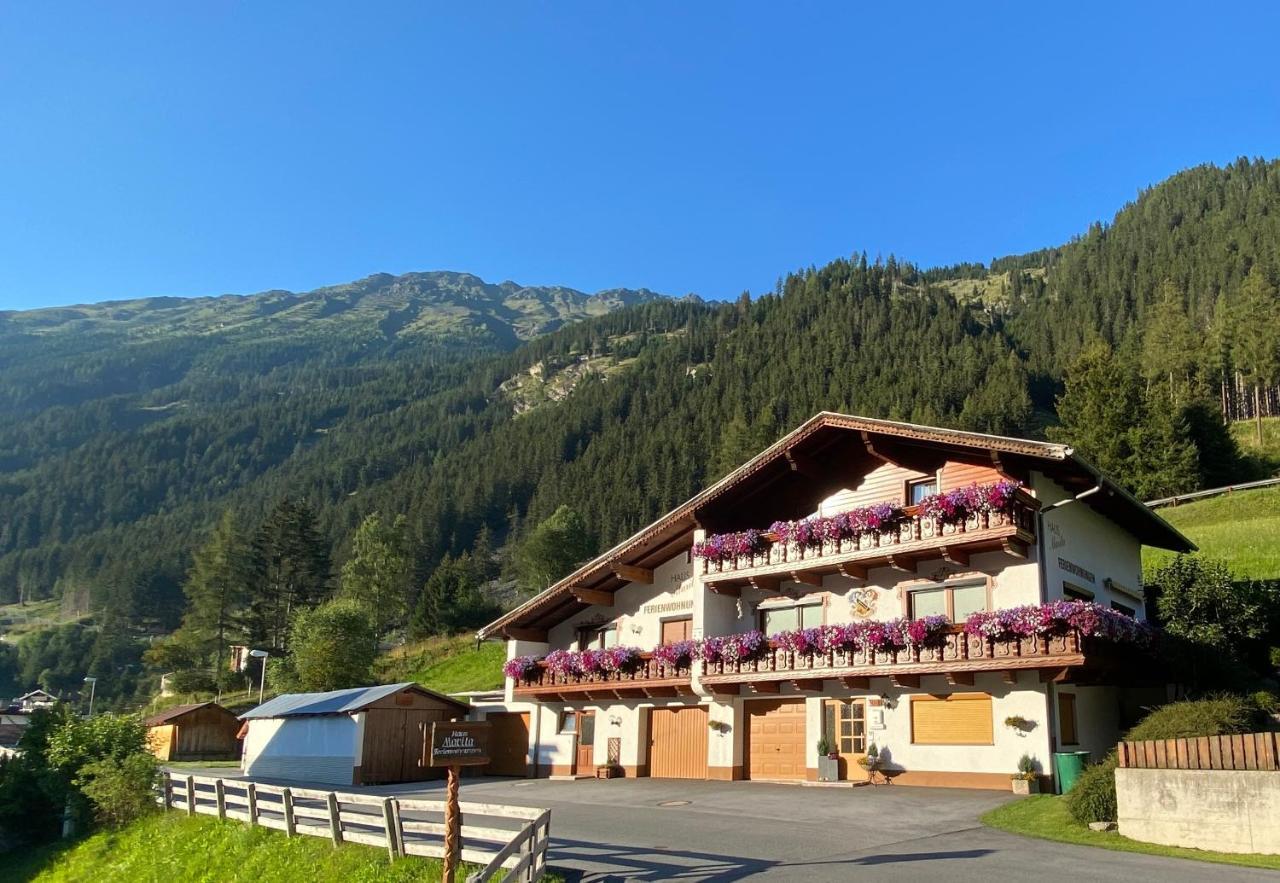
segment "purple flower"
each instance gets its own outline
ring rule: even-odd
[[[695,557],[716,561],[723,561],[754,554],[763,548],[763,536],[759,530],[752,529],[741,532],[711,535],[703,541],[693,545],[692,552]]]
[[[653,657],[667,666],[677,668],[687,668],[698,653],[698,647],[697,642],[690,640],[682,640],[659,646],[653,652]]]
[[[504,676],[511,678],[519,682],[525,681],[538,667],[538,657],[529,655],[515,657],[507,661],[503,668]]]
[[[544,660],[545,667],[554,674],[564,676],[574,676],[582,674],[580,654],[572,651],[557,649],[548,653]]]

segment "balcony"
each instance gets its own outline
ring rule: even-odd
[[[776,536],[765,534],[766,546],[757,553],[721,561],[701,559],[702,580],[714,592],[733,594],[744,584],[775,592],[784,578],[817,584],[822,575],[836,573],[864,581],[871,567],[889,567],[915,574],[917,561],[934,558],[959,566],[968,566],[970,554],[997,550],[1024,559],[1034,538],[1035,513],[1040,503],[1021,490],[1008,512],[975,513],[959,524],[945,524],[919,513],[917,507],[906,507],[904,520],[890,530],[823,542],[818,548],[778,542]]]
[[[654,658],[651,653],[642,653],[634,670],[626,672],[596,672],[584,674],[561,674],[549,670],[544,662],[538,662],[535,671],[515,685],[514,693],[517,697],[543,700],[606,699],[665,697],[693,695],[690,667],[673,666]]]
[[[975,673],[1000,672],[1007,683],[1015,683],[1019,670],[1040,670],[1042,681],[1063,680],[1080,673],[1087,661],[1093,665],[1109,656],[1108,648],[1096,648],[1076,630],[1046,636],[1016,637],[995,640],[965,634],[961,626],[951,626],[937,646],[910,648],[886,651],[867,648],[849,651],[834,650],[823,653],[802,654],[783,649],[772,642],[761,658],[751,661],[720,661],[707,664],[700,682],[714,693],[736,695],[743,684],[756,693],[776,693],[784,683],[800,690],[821,690],[824,680],[837,680],[852,689],[870,689],[870,677],[888,677],[897,688],[919,688],[921,675],[945,675],[951,685],[972,685]]]

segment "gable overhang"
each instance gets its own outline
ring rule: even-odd
[[[870,463],[886,462],[931,471],[949,453],[982,454],[1002,473],[1026,482],[1032,471],[1040,471],[1074,493],[1099,484],[1103,490],[1084,501],[1135,534],[1144,544],[1179,551],[1192,551],[1196,547],[1159,516],[1080,457],[1067,445],[828,412],[821,412],[689,500],[478,631],[480,639],[500,638],[545,641],[547,630],[591,606],[604,593],[611,595],[631,582],[636,570],[649,571],[690,547],[696,528],[713,532],[763,526],[752,502],[779,496],[784,504],[771,506],[771,519],[801,517],[811,510],[814,496],[838,489],[823,474],[820,463],[836,454],[863,457]]]

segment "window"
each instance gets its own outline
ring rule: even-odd
[[[945,696],[912,696],[910,708],[913,743],[925,745],[994,745],[992,701],[988,693],[958,693]]]
[[[1112,601],[1110,605],[1111,609],[1131,617],[1135,616],[1136,612],[1135,608],[1122,604],[1118,602]]]
[[[1064,581],[1063,586],[1063,596],[1072,600],[1092,601],[1095,597],[1093,592],[1089,590]]]
[[[914,619],[935,615],[947,616],[952,622],[963,622],[971,613],[988,610],[988,593],[986,581],[927,587],[913,590],[908,593],[908,615]]]
[[[684,617],[676,619],[664,620],[661,624],[661,644],[665,645],[692,639],[692,617]]]
[[[1059,729],[1063,745],[1078,745],[1078,737],[1076,711],[1076,695],[1071,693],[1058,693]]]
[[[936,493],[938,489],[937,477],[907,482],[907,503],[910,505],[917,505],[927,497]]]
[[[821,603],[761,609],[759,613],[760,629],[766,636],[800,628],[809,628],[822,625],[823,612]]]
[[[579,629],[578,649],[582,650],[591,649],[606,649],[617,645],[618,641],[617,629],[615,623],[606,625],[586,627]]]
[[[574,734],[577,730],[577,714],[573,711],[561,711],[559,718],[558,728],[557,732],[562,735],[567,734]]]

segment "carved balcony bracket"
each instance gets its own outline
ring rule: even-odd
[[[614,597],[613,593],[597,590],[589,589],[578,587],[571,587],[570,592],[575,599],[582,603],[598,606],[612,607],[614,603]]]
[[[625,564],[614,560],[610,565],[612,572],[620,579],[630,582],[651,585],[654,580],[654,571],[650,568],[646,568]]]

